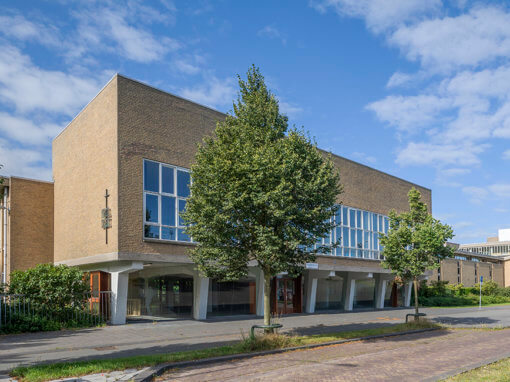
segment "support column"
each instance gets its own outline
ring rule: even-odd
[[[348,311],[352,311],[353,309],[353,304],[355,288],[355,282],[356,280],[348,273],[344,280],[344,288],[343,286],[344,292],[344,310]]]
[[[193,278],[193,287],[194,291],[193,296],[193,318],[196,320],[205,320],[207,317],[208,297],[209,291],[209,278],[205,278],[200,276],[197,271]]]
[[[111,287],[112,291],[111,300],[111,323],[114,325],[121,325],[126,323],[127,307],[128,284],[129,278],[129,273],[143,269],[143,263],[139,262],[132,262],[131,264],[125,265],[115,265],[104,269],[109,272],[111,276]]]
[[[308,313],[314,313],[315,311],[316,300],[317,286],[317,278],[313,276],[312,272],[309,272],[306,277],[306,295],[305,312]]]
[[[412,281],[407,283],[406,282],[404,289],[404,306],[406,307],[410,307],[411,303],[411,293],[413,285]]]
[[[127,307],[128,278],[128,273],[116,272],[111,272],[112,303],[111,312],[111,323],[114,325],[121,325],[126,323]]]
[[[388,282],[382,275],[378,275],[377,277],[376,275],[376,295],[375,308],[378,309],[383,309],[384,307],[384,301]]]
[[[261,269],[257,269],[256,278],[256,315],[259,316],[264,316],[264,274],[262,270]]]

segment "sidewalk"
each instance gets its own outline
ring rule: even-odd
[[[240,339],[242,331],[246,335],[253,324],[260,324],[261,318],[222,318],[203,321],[179,320],[133,323],[127,325],[69,331],[51,332],[0,336],[0,374],[5,374],[15,366],[46,362],[55,362],[90,359],[123,357],[144,354],[163,353],[217,346]],[[413,311],[410,309],[387,310],[307,315],[293,315],[281,318],[280,322],[284,325],[284,331],[293,331],[300,334],[311,334],[355,330],[390,325],[403,322],[406,314]],[[485,308],[480,311],[476,308],[454,309],[422,309],[429,317],[458,326],[510,326],[510,305],[501,307]]]
[[[510,356],[508,345],[510,338],[510,329],[494,331],[479,330],[436,331],[322,347],[310,350],[292,352],[228,362],[170,370],[157,381],[192,381],[344,381],[435,381]]]

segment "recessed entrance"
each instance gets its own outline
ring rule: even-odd
[[[301,282],[301,275],[296,278],[284,277],[277,277],[273,279],[272,308],[273,313],[280,314],[302,313]]]

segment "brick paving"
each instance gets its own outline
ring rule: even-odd
[[[169,371],[159,380],[170,381],[331,381],[431,381],[459,370],[476,367],[482,362],[510,356],[510,329],[498,330],[469,330],[445,330],[323,347],[311,350],[299,351],[186,369]]]
[[[217,346],[232,341],[239,340],[241,331],[247,334],[252,324],[260,324],[261,319],[253,317],[212,319],[205,321],[181,320],[172,320],[152,322],[132,323],[128,325],[66,331],[9,335],[0,335],[0,379],[12,368],[19,365],[27,365],[45,362],[57,362],[104,358],[111,358],[147,354],[163,353]],[[285,316],[280,319],[286,331],[292,331],[298,334],[313,334],[363,329],[402,323],[406,313],[414,311],[410,309],[386,309],[378,311],[366,311]],[[457,326],[469,327],[478,326],[510,326],[510,306],[498,306],[500,307],[448,309],[422,309],[431,319]]]

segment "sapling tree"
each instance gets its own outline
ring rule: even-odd
[[[288,128],[287,117],[280,113],[277,99],[267,88],[259,69],[253,66],[248,71],[246,80],[239,78],[239,93],[233,109],[223,122],[218,123],[213,136],[205,138],[198,148],[194,164],[191,169],[192,182],[190,186],[191,192],[183,218],[187,224],[187,232],[198,244],[191,250],[190,255],[201,273],[209,277],[221,280],[236,280],[248,276],[248,262],[253,261],[264,273],[264,325],[270,325],[271,312],[270,308],[271,278],[284,271],[293,276],[301,273],[305,263],[314,261],[316,253],[325,247],[314,248],[317,239],[326,235],[332,227],[330,219],[338,208],[335,202],[340,191],[339,176],[330,158],[322,154],[311,140],[299,130]]]
[[[445,245],[447,241],[453,237],[453,230],[449,225],[443,224],[428,213],[427,206],[421,199],[421,194],[414,186],[408,193],[410,211],[398,214],[393,210],[389,213],[390,223],[390,228],[387,234],[381,234],[380,242],[384,247],[382,253],[384,257],[382,266],[389,269],[403,281],[412,281],[414,285],[415,307],[415,313],[418,314],[418,279],[428,270],[439,268],[441,260],[453,256],[454,250],[450,247]]]

